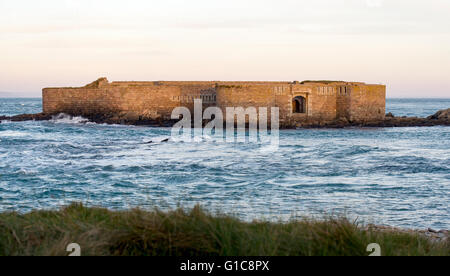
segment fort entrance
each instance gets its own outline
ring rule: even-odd
[[[298,96],[293,99],[293,113],[302,114],[302,113],[306,113],[306,99],[302,96]]]

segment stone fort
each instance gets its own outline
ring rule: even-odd
[[[47,114],[67,113],[72,115],[93,116],[108,114],[114,114],[117,120],[124,119],[128,121],[153,120],[170,120],[173,109],[180,106],[187,107],[193,112],[195,99],[203,99],[203,108],[214,106],[221,108],[225,117],[226,107],[267,107],[270,112],[270,107],[279,107],[280,126],[299,126],[310,123],[324,123],[337,120],[347,120],[351,122],[382,120],[385,116],[386,86],[354,82],[332,81],[275,82],[211,81],[164,81],[142,82],[109,82],[106,78],[102,78],[83,87],[51,88],[43,88],[43,112]]]

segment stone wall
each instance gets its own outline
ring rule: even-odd
[[[270,111],[272,107],[277,107],[277,104],[274,92],[274,85],[267,83],[231,83],[227,84],[218,84],[217,89],[217,106],[221,108],[226,119],[227,117],[227,107],[241,107],[245,109],[254,107],[259,118],[260,107],[267,108],[267,118],[270,123],[271,114]],[[249,122],[249,117],[247,115],[246,122]]]
[[[337,108],[336,113],[336,117],[337,119],[344,118],[348,120],[350,119],[351,107],[351,94],[350,96],[351,88],[347,85],[339,85],[337,86],[336,87],[336,106]]]
[[[204,107],[215,106],[216,97],[215,88],[216,84],[213,82],[120,82],[106,83],[99,80],[84,87],[78,88],[47,88],[43,89],[43,112],[48,114],[65,113],[73,115],[91,116],[117,113],[116,114],[121,117],[131,120],[144,120],[148,119],[155,120],[170,120],[173,109],[180,106],[184,106],[189,108],[193,113],[194,103],[194,99],[203,99]]]
[[[359,121],[380,120],[385,118],[386,108],[386,86],[382,85],[360,85],[356,86],[352,86],[350,94],[350,107],[349,112],[350,114],[349,119],[352,121]]]
[[[313,121],[326,122],[336,119],[337,104],[336,95],[336,87],[331,85],[324,85],[318,84],[313,86],[312,92],[310,96],[311,103],[312,113],[309,118],[309,119]]]
[[[181,91],[180,87],[172,86],[157,86],[137,87],[119,87],[97,88],[49,88],[43,90],[43,111],[48,114],[63,113],[74,115],[90,116],[110,114],[116,114],[130,120],[159,119],[169,119],[173,109],[179,105],[179,101],[175,100],[181,97]]]
[[[362,121],[384,119],[385,109],[386,87],[382,85],[368,85],[361,83],[333,82],[308,82],[304,83],[292,82],[172,82],[163,81],[147,82],[109,82],[104,77],[84,87],[76,88],[43,88],[43,112],[47,114],[66,113],[73,115],[94,116],[111,115],[131,120],[170,120],[171,114],[174,108],[181,106],[188,107],[193,113],[194,105],[194,99],[203,99],[203,109],[212,106],[219,106],[226,117],[226,107],[255,107],[258,111],[258,107],[267,107],[269,120],[271,107],[278,107],[281,126],[294,126],[306,123],[327,122],[342,118],[352,121]],[[295,104],[294,97],[303,97],[306,101],[304,113],[294,113]]]

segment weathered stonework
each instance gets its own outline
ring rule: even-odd
[[[267,107],[269,111],[271,107],[279,107],[280,122],[282,126],[299,126],[309,124],[319,124],[341,119],[353,122],[362,122],[378,120],[383,120],[385,116],[386,87],[382,85],[374,85],[352,82],[313,81],[297,82],[223,82],[219,81],[197,82],[158,81],[154,82],[109,82],[105,77],[83,87],[77,88],[43,88],[43,113],[48,114],[67,113],[72,115],[93,116],[112,115],[134,121],[145,120],[170,120],[171,114],[174,108],[182,106],[188,107],[192,112],[194,107],[194,99],[202,99],[204,107],[217,106],[221,108],[226,116],[226,107]]]

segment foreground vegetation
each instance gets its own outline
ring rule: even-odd
[[[449,255],[449,244],[444,242],[435,243],[417,234],[364,230],[356,224],[344,219],[329,219],[322,221],[298,221],[286,223],[278,223],[260,222],[246,223],[232,217],[221,215],[212,215],[196,207],[189,211],[177,210],[169,212],[154,211],[150,212],[138,210],[115,212],[104,209],[84,207],[80,204],[74,204],[57,211],[37,211],[22,215],[15,213],[0,213],[0,255],[68,255],[66,248],[69,243],[79,243],[82,255],[104,255],[127,256],[131,255],[162,256],[294,256],[359,255],[366,256],[370,254],[366,250],[368,244],[377,243],[382,247],[382,255]]]

